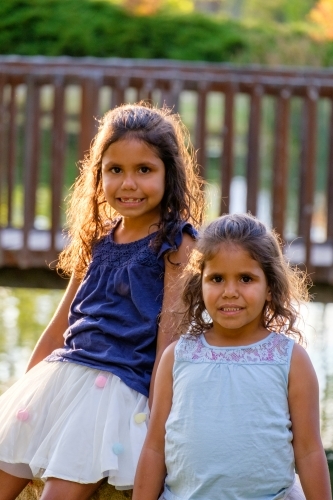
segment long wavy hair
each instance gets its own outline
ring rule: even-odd
[[[171,109],[164,107],[160,109],[143,102],[134,104],[123,105],[106,113],[100,121],[98,132],[92,142],[90,150],[80,165],[80,174],[72,188],[67,211],[67,228],[70,243],[60,254],[57,269],[66,274],[74,274],[78,279],[83,277],[90,262],[94,244],[110,231],[113,222],[119,215],[106,201],[102,187],[101,163],[103,155],[110,145],[120,140],[130,138],[144,141],[158,156],[163,161],[165,168],[165,190],[161,205],[161,217],[157,232],[152,244],[157,251],[164,240],[173,244],[180,225],[183,221],[190,221],[196,228],[201,225],[204,212],[204,195],[193,148],[189,139],[189,133],[181,121],[179,115],[173,114]]]
[[[183,273],[184,286],[182,296],[183,309],[180,333],[188,331],[192,335],[196,336],[212,327],[212,322],[207,313],[202,294],[202,276],[206,263],[214,257],[222,244],[229,244],[238,246],[249,253],[252,259],[256,260],[264,272],[271,294],[271,300],[265,303],[262,314],[262,325],[269,330],[285,334],[294,337],[299,343],[304,343],[304,338],[297,325],[300,316],[298,307],[301,302],[309,300],[308,289],[310,282],[306,274],[288,264],[282,252],[280,239],[274,230],[270,230],[256,218],[249,214],[232,214],[219,217],[202,230],[189,262]]]

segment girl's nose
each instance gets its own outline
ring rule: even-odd
[[[126,175],[123,181],[122,186],[123,189],[129,189],[133,190],[137,188],[136,183],[132,175]]]
[[[238,297],[238,292],[237,287],[235,284],[229,283],[225,283],[222,294],[224,298],[231,298]]]

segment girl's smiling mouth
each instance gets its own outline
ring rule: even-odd
[[[237,313],[243,310],[245,308],[238,306],[231,305],[227,305],[225,306],[221,306],[219,309],[220,312],[230,314]]]
[[[123,203],[139,203],[143,201],[145,199],[143,198],[119,198],[119,200]]]
[[[227,311],[234,311],[241,310],[241,308],[236,308],[225,307],[221,308],[222,310]]]

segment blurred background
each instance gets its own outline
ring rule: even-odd
[[[101,116],[112,106],[145,99],[157,105],[167,104],[180,114],[189,131],[196,150],[202,174],[207,181],[208,220],[226,211],[244,212],[249,210],[280,233],[285,243],[285,253],[292,263],[308,269],[314,282],[312,302],[303,308],[303,316],[309,351],[320,380],[322,432],[329,463],[333,463],[333,71],[333,0],[85,0],[2,0],[0,4],[0,393],[23,373],[32,348],[55,310],[67,281],[50,270],[66,240],[65,225],[65,197],[78,172],[78,163],[87,151]]]

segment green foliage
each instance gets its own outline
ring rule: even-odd
[[[288,23],[292,22],[305,21],[308,14],[315,4],[317,0],[269,0],[271,1],[263,0],[245,0],[242,5],[242,18],[250,18],[262,21],[265,21],[281,23]]]
[[[137,17],[131,15],[117,6],[104,1],[76,0],[3,0],[0,4],[0,53],[5,54],[38,55],[55,56],[59,55],[80,56],[144,58],[164,58],[217,61],[227,60],[235,53],[246,46],[246,42],[238,26],[232,21],[217,22],[213,19],[202,15],[161,14],[150,17]]]
[[[333,41],[330,41],[325,44],[325,50],[323,58],[323,65],[326,66],[333,66]]]
[[[134,53],[132,57],[151,58],[160,58],[186,60],[225,61],[229,60],[234,54],[246,47],[246,39],[240,32],[238,25],[231,21],[220,23],[209,18],[198,14],[172,16],[167,14],[153,17],[148,17],[144,19],[146,25],[141,31],[143,38],[141,44],[134,48]]]
[[[305,16],[314,0],[296,0],[292,2],[285,0],[275,0],[267,3],[266,0],[239,0],[233,4],[245,17],[255,19],[247,22],[219,16],[214,17],[197,12],[183,14],[175,10],[165,9],[153,16],[134,16],[110,0],[0,0],[0,54],[7,54],[58,56],[63,55],[78,57],[88,56],[157,59],[174,59],[178,60],[267,64],[272,65],[302,65],[323,66],[331,65],[333,60],[332,44],[313,41],[309,33],[309,25],[304,21],[288,22]],[[286,24],[277,23],[279,16],[285,20]]]
[[[284,0],[283,7],[284,19],[288,22],[295,22],[305,20],[311,10],[316,4],[317,0],[294,0],[292,1],[288,0]]]

